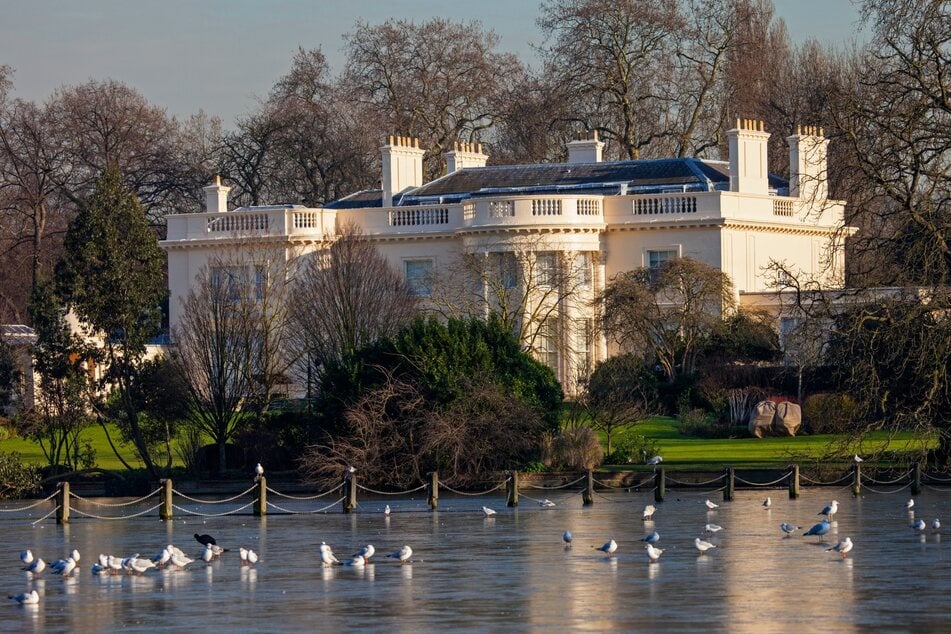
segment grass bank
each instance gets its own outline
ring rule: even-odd
[[[854,454],[865,456],[877,456],[884,462],[895,460],[905,453],[922,450],[928,445],[910,431],[891,435],[885,432],[871,432],[859,444],[842,435],[804,435],[793,437],[706,439],[686,436],[680,433],[677,419],[659,416],[637,424],[632,431],[655,441],[665,466],[676,469],[721,468],[724,464],[739,467],[776,467],[794,463],[807,464],[811,462],[849,462]]]

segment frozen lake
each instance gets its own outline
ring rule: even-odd
[[[908,490],[892,495],[868,493],[856,499],[846,489],[809,489],[792,502],[784,491],[737,491],[736,500],[707,513],[704,493],[671,491],[650,525],[640,519],[650,494],[620,492],[597,496],[593,507],[583,508],[578,491],[546,493],[558,506],[546,509],[523,497],[519,509],[507,509],[503,497],[440,498],[440,512],[428,512],[423,498],[363,501],[357,514],[201,518],[176,516],[170,523],[151,518],[110,521],[77,518],[66,528],[49,519],[32,528],[25,515],[0,514],[0,591],[7,595],[35,588],[42,595],[39,607],[4,606],[0,626],[4,631],[37,632],[154,631],[160,627],[178,631],[254,632],[360,630],[391,631],[560,631],[573,630],[781,632],[796,631],[946,631],[951,620],[951,570],[947,552],[951,544],[951,492],[916,495],[916,516],[929,524],[927,534],[915,534],[904,506]],[[98,553],[151,556],[171,542],[193,555],[201,551],[192,534],[210,533],[231,551],[209,566],[199,561],[182,571],[153,571],[140,577],[90,575],[90,567]],[[68,580],[45,572],[34,580],[20,570],[19,551],[27,546],[49,562],[77,547],[81,552],[80,572]],[[811,537],[784,538],[778,527],[783,520],[808,527],[818,521],[817,512],[834,497],[840,502],[836,524],[822,547]],[[341,559],[369,542],[379,551],[367,569],[320,568],[317,544],[325,540]],[[725,527],[711,540],[720,546],[701,558],[692,544],[708,521]],[[648,565],[640,538],[657,529],[664,554],[658,564]],[[856,547],[845,561],[823,549],[850,535]],[[237,547],[252,547],[262,558],[254,569],[239,566]],[[416,551],[411,566],[382,557],[407,543]],[[607,558],[593,548],[612,538],[620,545],[615,557]],[[934,517],[946,518],[949,534],[945,540],[929,528]],[[575,535],[573,548],[564,549],[560,535],[567,528]],[[499,511],[494,520],[482,517],[483,503]],[[319,503],[283,503],[282,507],[317,508]],[[773,507],[765,511],[759,503],[769,493]],[[394,511],[388,519],[381,511],[387,501]]]

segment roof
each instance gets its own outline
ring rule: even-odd
[[[34,330],[30,327],[23,325],[8,325],[0,324],[0,341],[9,345],[17,346],[18,345],[31,345],[35,344],[38,338]]]
[[[436,203],[451,203],[474,197],[535,193],[583,193],[607,195],[622,195],[638,193],[727,190],[729,186],[729,165],[723,161],[708,161],[692,158],[666,159],[571,164],[563,163],[493,166],[462,169],[394,197],[394,206]],[[350,209],[382,206],[382,189],[360,191],[330,203],[324,206],[331,209]],[[770,173],[769,184],[771,189],[780,190],[788,187],[787,181]]]

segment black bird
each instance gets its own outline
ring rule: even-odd
[[[213,545],[217,545],[216,540],[211,536],[207,534],[202,534],[200,535],[196,533],[194,537],[199,543],[205,546],[209,544]]]

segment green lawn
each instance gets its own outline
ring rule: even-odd
[[[82,432],[82,440],[90,442],[95,452],[96,464],[99,468],[110,470],[123,470],[124,466],[115,455],[106,438],[106,434],[100,426],[94,425],[89,427]],[[13,438],[0,441],[0,451],[9,452],[18,452],[25,463],[45,467],[48,463],[38,443],[22,438]],[[115,427],[110,427],[110,435],[125,460],[133,467],[143,467],[142,462],[137,459],[135,451],[130,444],[121,444]],[[174,464],[177,466],[181,465],[181,461],[176,454]],[[176,447],[173,440],[173,452]],[[164,455],[156,457],[161,460]]]
[[[855,453],[866,456],[876,455],[888,459],[895,454],[923,449],[923,443],[910,432],[897,434],[890,439],[886,432],[873,432],[858,445],[848,443],[844,437],[835,435],[815,435],[791,437],[708,439],[686,437],[679,432],[676,418],[652,418],[636,425],[633,430],[655,441],[665,466],[675,468],[694,468],[731,466],[746,467],[788,465],[794,463],[807,464],[821,459],[824,463],[839,461],[847,464]]]

